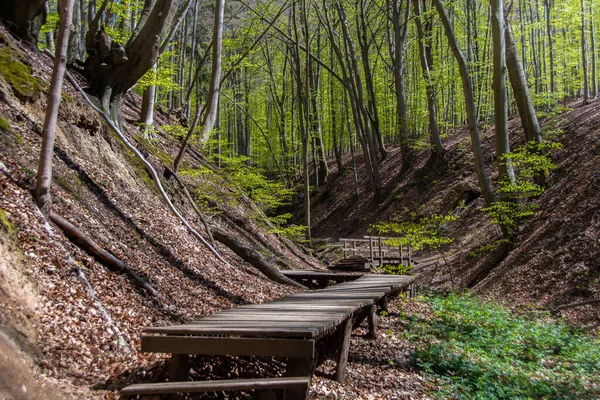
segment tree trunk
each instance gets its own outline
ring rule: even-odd
[[[504,13],[503,0],[490,0],[493,50],[493,81],[494,103],[494,113],[496,148],[496,154],[498,166],[499,180],[513,183],[515,180],[511,160],[506,157],[510,154],[508,131],[507,99],[506,92],[506,73],[505,50]]]
[[[506,47],[506,61],[512,88],[525,135],[526,140],[541,143],[542,140],[541,129],[537,119],[534,106],[532,101],[522,65],[520,61],[518,51],[510,23],[506,21],[505,33]]]
[[[422,21],[422,17],[420,9],[420,0],[413,0],[413,12],[415,16],[415,23],[417,30],[419,50],[419,55],[422,71],[425,81],[429,120],[429,128],[431,137],[431,141],[433,145],[433,153],[439,160],[444,156],[445,150],[442,144],[440,136],[439,127],[437,120],[437,115],[435,90],[430,72],[431,65],[426,54],[426,40]]]
[[[63,0],[64,2],[59,9],[60,16],[60,20],[57,45],[57,53],[54,60],[54,64],[48,96],[48,100],[42,136],[42,142],[38,167],[35,194],[35,200],[43,215],[47,218],[51,210],[52,203],[51,194],[52,172],[52,163],[59,106],[61,101],[61,97],[64,74],[66,69],[68,43],[70,31],[69,27],[71,22],[73,9],[73,4],[75,0]]]
[[[435,6],[442,22],[450,46],[457,61],[461,78],[467,114],[467,118],[470,135],[475,167],[478,178],[479,185],[487,205],[491,205],[495,200],[495,196],[491,187],[485,168],[478,129],[473,90],[466,60],[458,45],[451,23],[442,4],[441,0],[433,0]]]
[[[554,48],[552,32],[551,19],[550,14],[551,16],[552,0],[544,0],[545,11],[546,27],[546,32],[548,40],[548,49],[550,61],[550,89],[551,93],[555,93],[556,89],[555,81],[554,60]],[[507,26],[509,23],[507,20]],[[512,36],[512,29],[511,34]]]
[[[147,0],[135,30],[126,45],[122,46],[112,41],[101,26],[98,30],[100,18],[108,2],[104,3],[91,24],[87,34],[86,45],[88,56],[86,63],[85,75],[91,81],[89,92],[100,98],[105,111],[109,111],[118,128],[122,128],[121,105],[125,93],[132,88],[145,73],[157,63],[163,38],[168,31],[177,11],[178,2],[174,0],[157,0],[152,6],[152,1]]]
[[[76,60],[82,62],[85,58],[85,47],[83,37],[83,27],[81,15],[82,4],[82,0],[75,0],[73,10],[73,14],[71,28],[71,33],[69,39],[67,58],[67,64],[73,64]]]
[[[402,156],[402,169],[406,170],[412,165],[413,153],[408,138],[406,111],[406,106],[403,77],[404,62],[403,57],[403,50],[404,42],[406,37],[410,7],[410,2],[406,2],[406,9],[404,19],[401,21],[402,15],[399,6],[398,0],[388,0],[388,8],[390,9],[394,35],[393,54],[393,64],[394,78],[396,93],[396,105],[397,123],[399,127],[399,133],[400,145]]]
[[[594,24],[593,1],[590,8],[590,32],[591,44],[591,67],[592,83],[591,87],[592,93],[592,97],[596,98],[598,95],[597,67],[596,50],[595,29]]]
[[[202,143],[206,143],[210,137],[214,126],[220,92],[221,70],[221,60],[223,33],[224,0],[216,0],[215,5],[215,15],[213,33],[213,38],[212,69],[205,117],[203,121],[203,131],[201,137]]]
[[[30,43],[33,47],[37,49],[38,38],[41,27],[46,21],[47,14],[45,4],[47,0],[0,0],[0,19],[4,20],[9,28],[18,36],[22,39]]]
[[[586,19],[585,4],[585,0],[581,0],[581,52],[582,64],[583,82],[583,86],[582,101],[584,105],[588,103],[589,95],[588,69],[587,50],[587,28]]]

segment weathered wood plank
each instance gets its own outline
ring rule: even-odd
[[[303,357],[314,352],[314,340],[290,339],[233,338],[229,337],[222,338],[208,337],[173,336],[142,336],[141,347],[141,352],[151,352],[181,354],[224,355],[257,356],[296,357]]]
[[[170,380],[174,382],[183,382],[188,380],[189,370],[188,362],[189,358],[189,354],[172,354],[171,360],[170,373]]]
[[[369,311],[368,316],[369,333],[368,337],[371,339],[376,339],[377,335],[377,312],[376,314],[377,309],[376,305],[372,305]]]
[[[352,319],[347,319],[340,327],[339,332],[340,338],[340,342],[338,350],[337,365],[335,380],[338,382],[343,382],[344,375],[346,370],[349,350],[350,341],[352,329]]]
[[[138,384],[131,385],[121,390],[121,395],[128,396],[150,394],[189,393],[197,393],[219,391],[254,390],[277,389],[287,389],[299,387],[307,387],[310,383],[310,378],[305,375],[300,377],[267,378],[253,379],[223,380],[188,382],[170,382],[160,383]]]
[[[176,335],[206,335],[229,336],[267,337],[296,338],[314,338],[319,330],[318,328],[302,327],[280,327],[267,329],[263,327],[230,327],[208,326],[194,326],[179,325],[175,326],[157,327],[144,328],[143,333],[150,333]]]

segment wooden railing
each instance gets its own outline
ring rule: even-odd
[[[383,265],[385,260],[394,259],[399,259],[403,265],[406,260],[410,265],[411,261],[411,250],[410,246],[392,246],[384,243],[391,239],[398,239],[393,237],[371,236],[363,236],[363,238],[339,238],[343,245],[344,258],[351,256],[362,256],[369,259],[371,262],[378,261],[379,265]]]

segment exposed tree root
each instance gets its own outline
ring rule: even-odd
[[[472,288],[485,279],[493,269],[501,263],[505,259],[509,252],[511,248],[511,242],[504,242],[499,246],[498,246],[490,257],[490,260],[484,264],[473,273],[471,275],[466,283],[467,288]]]
[[[247,247],[236,238],[221,229],[213,227],[212,231],[214,238],[228,247],[243,259],[251,264],[263,273],[267,277],[279,283],[301,288],[304,288],[304,286],[288,278],[280,272],[277,268],[273,266],[255,251]]]
[[[69,239],[83,250],[94,257],[99,262],[100,262],[108,268],[113,271],[126,274],[136,285],[144,289],[150,295],[154,297],[159,297],[158,292],[144,279],[140,276],[127,265],[116,257],[101,247],[79,229],[63,218],[56,214],[50,213],[50,220],[60,228]]]
[[[586,301],[575,302],[563,305],[550,309],[549,308],[549,312],[554,313],[555,313],[562,310],[591,304],[600,303],[600,298],[593,298],[595,299],[584,300]]]

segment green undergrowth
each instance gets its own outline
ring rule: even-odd
[[[17,234],[17,230],[14,226],[8,219],[4,210],[0,208],[0,230],[4,231],[10,235],[16,237]]]
[[[483,302],[466,294],[452,294],[447,296],[428,296],[423,299],[433,310],[433,315],[430,319],[408,316],[409,328],[405,331],[406,338],[417,345],[417,350],[412,354],[414,364],[439,388],[432,395],[438,398],[483,399],[600,399],[600,339],[590,336],[561,322],[554,322],[544,316],[518,316],[501,306]]]

